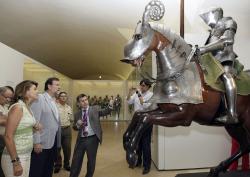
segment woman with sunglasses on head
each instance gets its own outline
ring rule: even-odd
[[[12,177],[17,176],[28,177],[29,175],[30,162],[31,152],[33,148],[33,131],[40,130],[41,126],[38,124],[36,122],[32,112],[31,113],[30,107],[31,103],[38,98],[38,91],[37,89],[38,83],[34,81],[27,80],[20,83],[16,86],[13,103],[10,107],[7,120],[4,138],[6,146],[3,153],[2,157],[1,162],[5,177]]]

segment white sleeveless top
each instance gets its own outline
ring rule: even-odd
[[[10,108],[11,110],[14,105],[18,105],[21,107],[23,114],[23,115],[18,125],[14,136],[14,140],[16,147],[17,154],[29,153],[30,151],[30,154],[33,148],[33,126],[35,125],[36,121],[34,117],[32,112],[30,113],[25,103],[21,100],[19,100],[19,101],[11,106]],[[8,154],[6,147],[5,148],[3,153]]]

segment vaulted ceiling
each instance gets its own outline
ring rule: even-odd
[[[100,74],[104,80],[122,80],[126,79],[132,70],[131,66],[124,64],[119,61],[123,56],[123,47],[131,36],[136,25],[137,21],[141,19],[144,9],[149,0],[83,0],[21,0],[0,0],[0,42],[1,42],[50,67],[73,79],[97,79]],[[207,30],[199,24],[193,22],[198,20],[198,14],[201,8],[206,8],[212,5],[221,6],[227,10],[227,14],[233,13],[237,13],[239,18],[244,22],[249,20],[249,9],[250,5],[249,0],[243,0],[239,1],[231,0],[187,0],[185,6],[185,32],[190,32],[195,25],[202,30]],[[166,13],[163,21],[168,26],[179,32],[179,12],[180,0],[162,0],[166,7]]]

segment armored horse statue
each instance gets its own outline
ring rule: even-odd
[[[191,46],[182,38],[166,27],[162,25],[150,22],[149,20],[159,21],[163,16],[165,11],[164,6],[159,0],[152,0],[146,7],[143,16],[142,21],[139,21],[135,30],[133,37],[124,48],[124,52],[125,58],[120,61],[139,67],[142,65],[146,55],[152,52],[156,53],[157,72],[156,83],[153,90],[154,94],[151,100],[153,106],[148,111],[142,112],[135,112],[133,116],[132,120],[123,136],[123,145],[126,152],[126,159],[130,166],[135,166],[138,158],[136,152],[140,138],[145,130],[152,124],[168,127],[185,126],[189,126],[194,121],[202,125],[213,126],[220,126],[225,128],[229,135],[237,140],[240,146],[236,154],[221,162],[218,166],[211,168],[208,177],[218,177],[220,172],[225,172],[231,164],[245,154],[250,152],[250,98],[249,91],[239,88],[237,96],[237,107],[238,123],[234,124],[227,124],[219,121],[215,118],[227,114],[227,110],[225,102],[225,88],[216,86],[216,83],[220,81],[219,77],[214,77],[223,73],[220,69],[212,69],[209,64],[206,67],[206,63],[213,63],[220,68],[220,63],[218,64],[211,54],[198,55],[197,50],[193,50]],[[243,77],[247,78],[248,90],[250,87],[250,79],[244,72],[240,72]],[[209,78],[215,79],[215,86],[208,83]],[[217,75],[208,75],[214,70],[218,70]]]

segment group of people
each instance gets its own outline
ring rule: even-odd
[[[109,97],[107,94],[103,99],[100,95],[97,99],[97,97],[96,95],[92,97],[88,96],[89,104],[92,106],[99,105],[102,109],[107,108],[110,110],[109,115],[112,116],[112,111],[115,115],[116,113],[119,119],[120,113],[122,102],[122,100],[119,94],[117,94],[117,95],[114,99],[114,96],[112,95]],[[102,116],[107,118],[107,115]]]
[[[44,93],[38,94],[38,83],[30,80],[25,80],[18,84],[14,90],[9,87],[0,87],[0,125],[1,129],[0,144],[1,167],[0,172],[0,176],[11,177],[15,176],[30,177],[52,177],[53,173],[58,173],[62,166],[62,158],[60,152],[62,147],[64,155],[63,166],[65,170],[70,171],[70,177],[75,177],[79,176],[85,152],[88,158],[86,177],[92,177],[94,173],[98,145],[102,140],[102,131],[99,116],[107,113],[107,109],[101,109],[98,105],[90,106],[88,100],[88,96],[84,94],[80,94],[76,99],[79,111],[73,115],[71,107],[67,103],[67,92],[58,92],[60,87],[60,82],[58,78],[53,77],[46,80],[44,88]],[[71,144],[71,123],[73,123],[73,128],[79,131],[75,147],[71,166],[70,167]]]
[[[53,173],[58,173],[62,167],[66,170],[70,172],[70,177],[77,177],[80,173],[84,155],[86,153],[88,159],[86,177],[92,177],[94,173],[98,146],[102,141],[102,130],[99,116],[107,114],[109,108],[102,108],[98,105],[90,105],[88,96],[84,94],[80,94],[76,99],[77,105],[79,109],[74,115],[72,109],[67,103],[67,92],[58,92],[60,88],[60,82],[58,78],[53,77],[48,79],[45,83],[44,89],[44,93],[38,94],[38,83],[30,80],[26,80],[18,84],[14,90],[10,87],[0,87],[0,122],[2,135],[0,140],[1,154],[1,176],[9,177],[13,176],[34,177],[51,177]],[[128,96],[128,104],[134,104],[135,111],[142,111],[150,105],[146,102],[152,97],[152,92],[148,91],[152,84],[147,80],[140,81],[140,88],[133,94],[131,89]],[[138,151],[143,156],[144,174],[148,173],[150,169],[151,160],[150,143],[152,127],[141,141],[141,145]],[[71,129],[71,124],[73,124],[73,129],[79,131],[76,142],[71,165],[70,166],[71,150],[71,142],[72,138]],[[119,95],[117,97],[118,102],[122,102]],[[63,151],[63,161],[62,163],[61,148]],[[142,163],[142,159],[138,163],[139,167]]]

